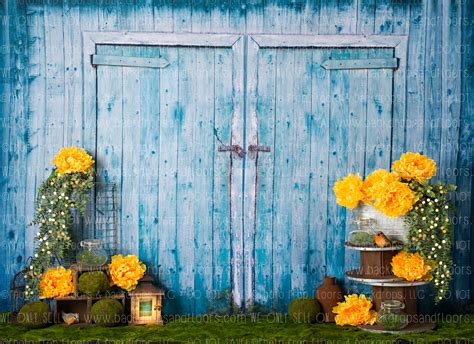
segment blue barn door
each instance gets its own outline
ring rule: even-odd
[[[398,63],[394,48],[363,47],[357,40],[355,48],[332,48],[339,38],[325,42],[328,47],[314,47],[310,37],[307,44],[299,36],[256,36],[249,40],[246,144],[248,151],[245,168],[245,216],[244,232],[246,252],[244,263],[245,277],[245,300],[247,304],[284,311],[291,300],[298,297],[311,296],[326,274],[337,277],[342,283],[345,269],[358,264],[358,256],[344,250],[344,238],[349,215],[343,207],[337,206],[332,190],[335,181],[348,173],[367,173],[376,168],[389,168],[390,161],[393,109],[393,82]]]
[[[165,43],[150,45],[137,43],[133,45],[97,44],[92,62],[96,69],[97,95],[97,136],[96,140],[99,180],[118,183],[119,204],[120,252],[136,254],[147,264],[149,271],[159,279],[166,292],[165,312],[180,313],[203,313],[217,308],[228,309],[232,302],[232,290],[240,290],[242,281],[239,259],[233,252],[241,252],[241,219],[242,159],[233,145],[242,144],[243,130],[243,40],[240,36],[218,35],[215,41],[211,35],[187,37],[158,35]]]

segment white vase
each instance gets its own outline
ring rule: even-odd
[[[404,222],[405,218],[404,216],[392,217],[388,217],[381,213],[376,210],[371,206],[363,204],[361,204],[356,208],[354,209],[355,213],[354,215],[357,217],[371,218],[375,220],[374,231],[381,231],[390,239],[401,241],[402,243],[406,243],[409,229],[408,225]]]

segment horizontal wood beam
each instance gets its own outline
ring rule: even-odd
[[[97,65],[122,66],[134,67],[157,68],[163,68],[169,65],[169,61],[162,57],[133,57],[125,56],[103,55],[92,55],[92,65],[96,66]]]
[[[384,59],[349,59],[341,60],[329,59],[323,62],[321,66],[327,70],[357,69],[396,69],[398,66],[398,58],[386,58]]]

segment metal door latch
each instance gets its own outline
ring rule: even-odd
[[[271,150],[270,146],[262,145],[251,145],[248,147],[248,151],[253,152],[271,152]]]
[[[237,154],[240,158],[243,158],[245,154],[245,152],[243,148],[241,146],[237,145],[230,145],[228,146],[219,146],[218,151],[221,152],[233,152]]]

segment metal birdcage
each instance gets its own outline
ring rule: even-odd
[[[10,286],[10,294],[12,303],[11,304],[11,312],[13,316],[17,316],[16,315],[25,303],[25,289],[27,282],[26,278],[28,271],[27,267],[31,264],[32,257],[29,257],[26,261],[26,267],[20,271],[16,273],[11,281]]]

